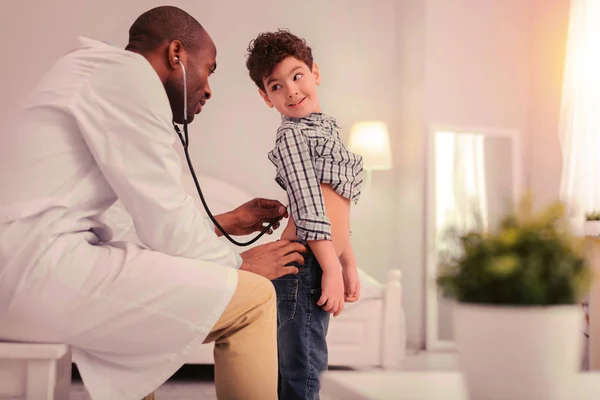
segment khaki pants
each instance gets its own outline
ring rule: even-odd
[[[230,302],[206,339],[204,343],[215,342],[214,354],[215,364],[215,383],[218,400],[277,400],[278,361],[277,355],[276,320],[276,299],[273,284],[264,277],[244,271],[239,271],[237,288]],[[152,393],[144,399],[150,400],[155,398]]]

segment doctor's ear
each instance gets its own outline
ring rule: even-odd
[[[166,55],[168,59],[168,63],[174,68],[179,68],[180,64],[184,61],[181,56],[185,51],[181,43],[177,40],[173,40],[168,46],[167,53]]]

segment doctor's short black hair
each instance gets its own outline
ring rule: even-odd
[[[165,44],[175,40],[179,40],[184,48],[191,52],[195,52],[203,45],[206,32],[200,23],[193,17],[182,9],[172,6],[161,6],[149,10],[140,15],[131,26],[129,30],[129,43],[126,49],[134,49],[142,52],[146,52],[154,50]]]
[[[305,40],[291,33],[285,29],[280,29],[274,32],[261,33],[254,39],[250,43],[247,49],[248,54],[246,64],[250,77],[261,90],[265,91],[263,80],[268,77],[279,63],[287,57],[291,56],[306,64],[311,71],[313,66],[313,57],[311,48],[308,46]]]

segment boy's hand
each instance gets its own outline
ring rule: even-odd
[[[337,317],[342,311],[344,307],[344,285],[341,270],[337,268],[328,270],[323,268],[322,283],[322,293],[320,298],[317,303],[317,305],[322,307],[326,311],[332,313],[334,317]]]
[[[343,266],[342,273],[343,277],[345,297],[345,302],[352,303],[358,300],[360,296],[360,282],[357,271],[356,264],[351,266]]]

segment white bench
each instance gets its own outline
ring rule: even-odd
[[[69,400],[71,377],[71,354],[68,346],[61,344],[47,344],[0,342],[0,399],[23,400]]]

